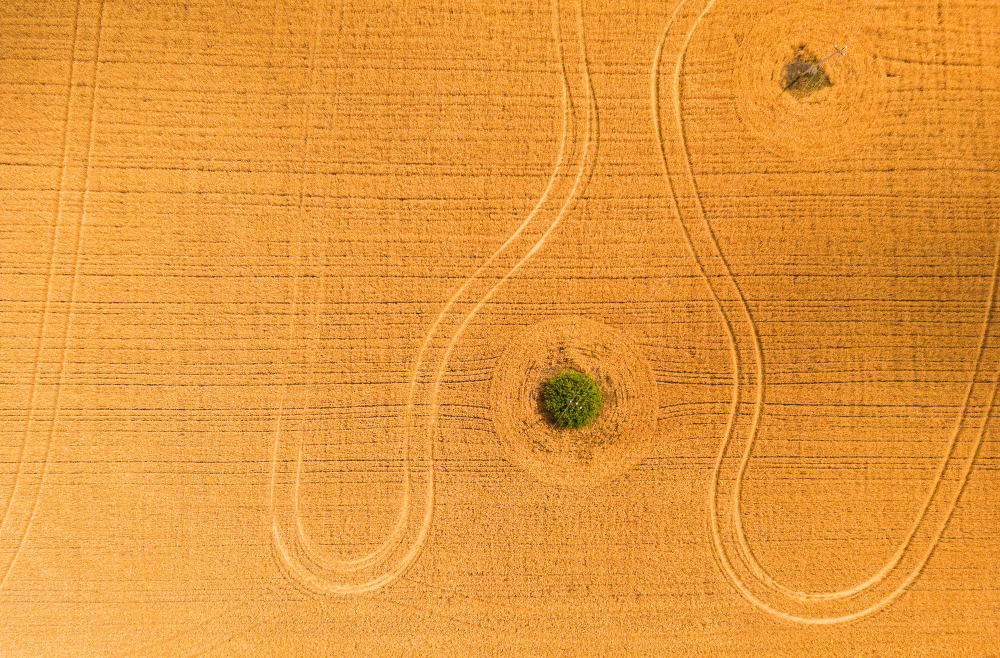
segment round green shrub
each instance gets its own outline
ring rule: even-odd
[[[543,406],[556,426],[566,428],[579,428],[590,424],[598,415],[602,402],[602,395],[599,387],[592,377],[586,374],[567,369],[554,377],[546,383],[542,396]]]

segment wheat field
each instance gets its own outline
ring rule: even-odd
[[[1000,380],[1000,5],[994,0],[662,0],[311,0],[11,0],[0,12],[0,656],[1000,656],[1000,418],[994,411]],[[605,396],[596,422],[577,431],[553,426],[539,410],[539,388],[564,367],[591,373]]]

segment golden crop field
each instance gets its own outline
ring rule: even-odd
[[[0,656],[1000,656],[1000,244],[1000,4],[995,0],[514,0],[10,0],[0,13]],[[568,368],[589,398],[552,392]]]

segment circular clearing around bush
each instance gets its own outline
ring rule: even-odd
[[[578,428],[587,426],[595,419],[600,410],[602,402],[601,390],[591,376],[568,368],[549,380],[543,390],[542,399],[544,407],[549,414],[552,421],[557,427],[570,428]]]
[[[498,342],[505,346],[494,368],[490,389],[491,410],[494,432],[504,451],[504,458],[543,484],[581,490],[600,487],[615,481],[645,456],[652,454],[659,444],[657,416],[660,408],[657,384],[649,361],[642,348],[628,335],[605,323],[581,316],[557,316],[532,325],[512,327]],[[566,370],[587,373],[597,384],[602,396],[600,411],[590,425],[572,431],[556,426],[544,406],[544,390],[547,383]]]

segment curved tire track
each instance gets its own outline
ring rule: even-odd
[[[302,465],[302,440],[294,441],[280,426],[284,405],[280,408],[273,453],[270,498],[273,542],[286,570],[312,590],[332,594],[356,594],[374,591],[392,582],[412,564],[422,550],[431,526],[434,509],[434,442],[437,431],[440,389],[452,352],[468,325],[498,289],[540,249],[585,187],[597,142],[597,109],[589,76],[583,30],[583,0],[575,2],[576,21],[563,21],[570,0],[552,0],[553,27],[562,73],[563,128],[557,162],[540,200],[513,234],[455,291],[431,326],[418,353],[411,375],[404,421],[402,494],[399,515],[390,535],[375,549],[355,559],[341,560],[321,556],[307,543],[298,507]],[[413,443],[421,444],[421,478],[414,478]],[[579,42],[577,58],[563,43]],[[425,421],[417,423],[417,406],[424,408]],[[422,499],[417,514],[412,513],[413,501]],[[576,172],[567,171],[569,162],[576,162]],[[420,486],[423,496],[411,491]],[[586,101],[580,105],[581,88]],[[418,406],[418,397],[427,401]]]
[[[80,35],[81,2],[77,2],[73,17],[71,58],[64,109],[62,141],[62,159],[55,213],[52,226],[51,249],[45,300],[39,324],[27,416],[13,484],[0,521],[0,591],[5,587],[20,555],[34,519],[48,466],[48,458],[58,419],[68,340],[72,324],[73,306],[76,295],[91,174],[90,157],[93,150],[95,133],[98,74],[105,3],[101,0],[96,7],[96,25],[91,66],[88,128],[82,180],[70,178],[70,147],[69,142],[72,96],[78,43]],[[59,354],[51,392],[46,396],[40,391],[44,377],[42,357],[50,327],[57,326],[54,307],[61,303],[66,305],[65,316],[57,333],[55,349]],[[65,286],[57,285],[60,235],[64,231],[70,232],[73,243],[71,273]],[[80,190],[79,214],[68,229],[61,226],[66,204],[67,190]],[[49,406],[39,398],[51,400],[51,409],[49,418],[38,418],[40,407]],[[25,463],[39,464],[38,473],[25,473]],[[44,423],[44,428],[34,429],[36,423]]]
[[[996,402],[1000,371],[984,385],[979,381],[996,308],[1000,254],[998,242],[976,360],[946,452],[923,505],[905,539],[885,565],[865,581],[840,591],[817,593],[796,590],[778,583],[756,560],[743,531],[741,508],[742,485],[763,411],[764,363],[760,341],[749,307],[721,251],[703,207],[691,163],[681,109],[681,76],[685,55],[696,29],[718,0],[708,0],[699,12],[682,13],[689,0],[681,0],[664,30],[654,56],[651,77],[651,100],[654,129],[673,206],[685,240],[724,326],[732,352],[733,392],[728,422],[713,471],[709,502],[711,533],[717,562],[738,591],[757,608],[787,621],[824,625],[851,622],[881,609],[902,595],[921,573],[954,512],[981,445],[992,406]],[[659,68],[667,50],[673,58],[671,101],[673,112],[665,133],[660,118]],[[973,409],[982,409],[979,423],[969,422]],[[729,463],[736,460],[735,474],[723,475],[733,470]],[[954,477],[945,477],[948,471],[958,471]]]

